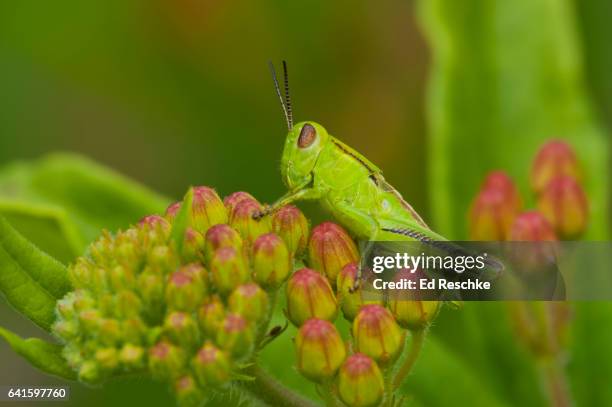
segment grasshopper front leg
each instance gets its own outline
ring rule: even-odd
[[[316,199],[320,198],[320,192],[316,189],[305,186],[288,192],[271,205],[267,206],[261,211],[253,215],[253,218],[258,220],[268,215],[273,213],[282,207],[291,203],[301,200]]]

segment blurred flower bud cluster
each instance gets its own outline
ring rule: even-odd
[[[582,172],[574,150],[565,142],[558,140],[551,140],[544,144],[538,151],[532,164],[529,183],[537,209],[524,212],[523,202],[516,186],[507,174],[502,171],[494,171],[488,174],[472,203],[469,213],[469,235],[471,240],[490,241],[513,240],[511,241],[566,240],[579,238],[586,230],[588,223],[588,201],[582,183]]]

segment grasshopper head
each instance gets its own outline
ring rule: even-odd
[[[281,162],[281,171],[284,183],[291,190],[298,186],[306,184],[312,179],[312,173],[315,167],[319,155],[329,139],[327,131],[319,124],[312,122],[301,122],[296,124],[292,128],[287,135]]]

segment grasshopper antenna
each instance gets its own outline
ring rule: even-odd
[[[269,67],[273,80],[276,93],[280,101],[285,117],[289,131],[292,130],[293,125],[292,120],[290,107],[289,105],[289,110],[282,95],[274,67],[273,63],[269,60]],[[285,78],[287,78],[286,73],[286,65],[283,61],[283,66],[285,70]],[[286,81],[286,92],[288,89],[288,84]]]
[[[284,81],[285,99],[286,107],[288,115],[288,120],[290,125],[289,127],[290,131],[293,127],[293,122],[292,107],[289,89],[289,82],[287,64],[284,59],[282,62],[283,67]]]

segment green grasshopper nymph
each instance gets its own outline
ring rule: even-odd
[[[316,200],[358,238],[372,241],[397,240],[442,241],[446,239],[431,230],[416,211],[404,200],[399,192],[385,180],[380,169],[361,154],[331,135],[319,124],[312,121],[307,121],[294,124],[291,110],[286,63],[283,60],[285,94],[283,98],[273,66],[270,62],[270,69],[273,77],[275,88],[285,115],[288,129],[281,161],[282,178],[289,191],[286,194],[256,216],[262,217],[273,212],[284,205],[300,200]]]
[[[254,216],[260,218],[274,212],[284,205],[301,200],[316,200],[345,227],[358,238],[368,241],[418,241],[452,253],[462,250],[458,246],[444,243],[447,239],[431,230],[421,217],[393,186],[385,180],[380,169],[361,154],[331,135],[319,124],[312,121],[293,123],[286,64],[283,60],[285,96],[282,95],[273,65],[269,63],[277,95],[279,97],[288,127],[281,163],[282,178],[289,191],[285,195],[259,213]]]

